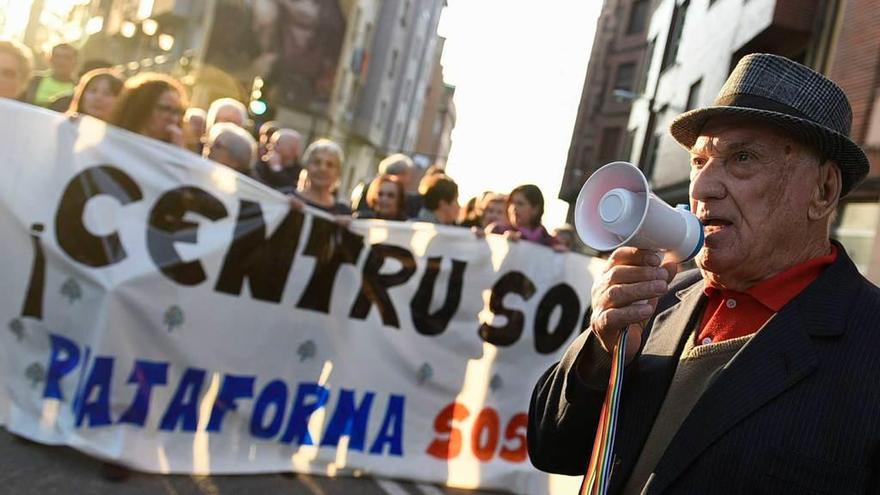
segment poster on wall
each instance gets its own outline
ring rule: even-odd
[[[262,90],[275,104],[314,114],[326,113],[334,85],[336,72],[347,25],[339,0],[220,0],[217,4],[205,59],[206,63],[222,71],[239,81],[244,87],[249,88],[255,77],[259,77],[266,83]]]

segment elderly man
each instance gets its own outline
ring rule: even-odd
[[[257,142],[247,131],[231,123],[220,123],[213,126],[209,132],[203,152],[204,157],[225,165],[243,174],[249,174],[257,157]]]
[[[204,145],[203,140],[206,133],[206,124],[207,118],[206,113],[203,109],[196,107],[190,107],[185,112],[183,118],[183,123],[184,139],[186,148],[198,154],[202,154]]]
[[[629,329],[609,493],[878,493],[880,484],[880,291],[861,276],[842,246],[828,238],[837,202],[864,178],[869,168],[865,154],[847,137],[853,113],[842,89],[813,70],[778,56],[759,54],[742,58],[712,106],[682,114],[671,124],[671,135],[691,153],[690,207],[705,225],[706,242],[695,260],[699,269],[685,272],[672,281],[675,265],[662,265],[658,254],[626,247],[614,251],[593,288],[591,325],[536,384],[530,408],[528,442],[532,462],[540,469],[573,475],[585,474],[609,378],[609,353],[623,328]]]
[[[23,92],[31,76],[32,68],[32,56],[30,50],[23,45],[11,40],[0,40],[0,98],[14,99],[20,96]]]
[[[302,139],[299,133],[291,129],[281,128],[274,132],[270,138],[267,147],[267,152],[254,167],[253,177],[262,183],[282,192],[291,193],[295,191],[302,167],[299,160],[300,148]]]
[[[221,98],[212,102],[208,110],[206,120],[206,129],[209,131],[214,124],[223,123],[231,123],[243,128],[248,121],[248,115],[247,110],[244,104],[232,98]]]

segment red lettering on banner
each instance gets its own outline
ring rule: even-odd
[[[481,462],[491,462],[497,452],[500,459],[513,463],[522,463],[528,459],[526,433],[528,419],[526,413],[518,413],[508,421],[504,430],[504,440],[498,453],[498,448],[501,441],[501,423],[498,412],[492,408],[484,408],[477,415],[470,429],[471,449],[474,456]],[[454,426],[453,422],[461,422],[470,417],[470,409],[459,403],[453,402],[442,409],[435,418],[434,428],[437,435],[426,450],[429,455],[442,460],[450,460],[458,457],[462,451],[462,430]]]
[[[471,413],[464,405],[454,402],[444,408],[437,416],[434,423],[434,428],[437,433],[441,435],[449,435],[446,439],[436,438],[429,446],[427,450],[428,454],[439,459],[451,459],[456,457],[460,454],[462,446],[462,435],[459,429],[455,428],[452,424],[453,420],[460,421],[466,419]]]
[[[486,408],[479,413],[472,428],[471,443],[474,456],[482,462],[490,462],[494,456],[499,440],[499,418],[497,413],[494,409]],[[483,441],[484,437],[486,441],[484,445]]]
[[[524,462],[527,458],[527,444],[526,435],[528,420],[528,416],[524,413],[520,413],[511,418],[505,430],[505,442],[499,454],[501,458],[509,462],[518,463]],[[518,441],[518,445],[514,448],[510,447],[510,444],[506,442],[513,440]]]

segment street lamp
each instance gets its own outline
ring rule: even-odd
[[[161,33],[158,38],[158,44],[160,48],[164,51],[170,51],[173,47],[175,39],[171,34]]]
[[[136,25],[132,22],[126,21],[121,24],[120,33],[123,37],[127,38],[131,38],[135,35],[136,31]]]
[[[158,22],[153,19],[146,19],[141,23],[142,30],[147,36],[151,36],[155,35],[158,29]]]

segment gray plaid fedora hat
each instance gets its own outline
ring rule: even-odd
[[[837,163],[842,173],[842,197],[848,193],[865,178],[869,170],[869,162],[864,152],[848,137],[852,121],[852,109],[842,89],[829,79],[809,68],[784,57],[768,54],[752,54],[742,58],[721,89],[712,106],[689,111],[678,116],[670,126],[670,134],[683,146],[689,149],[694,145],[704,125],[712,118],[726,116],[753,118],[764,122],[817,147],[824,157]]]

